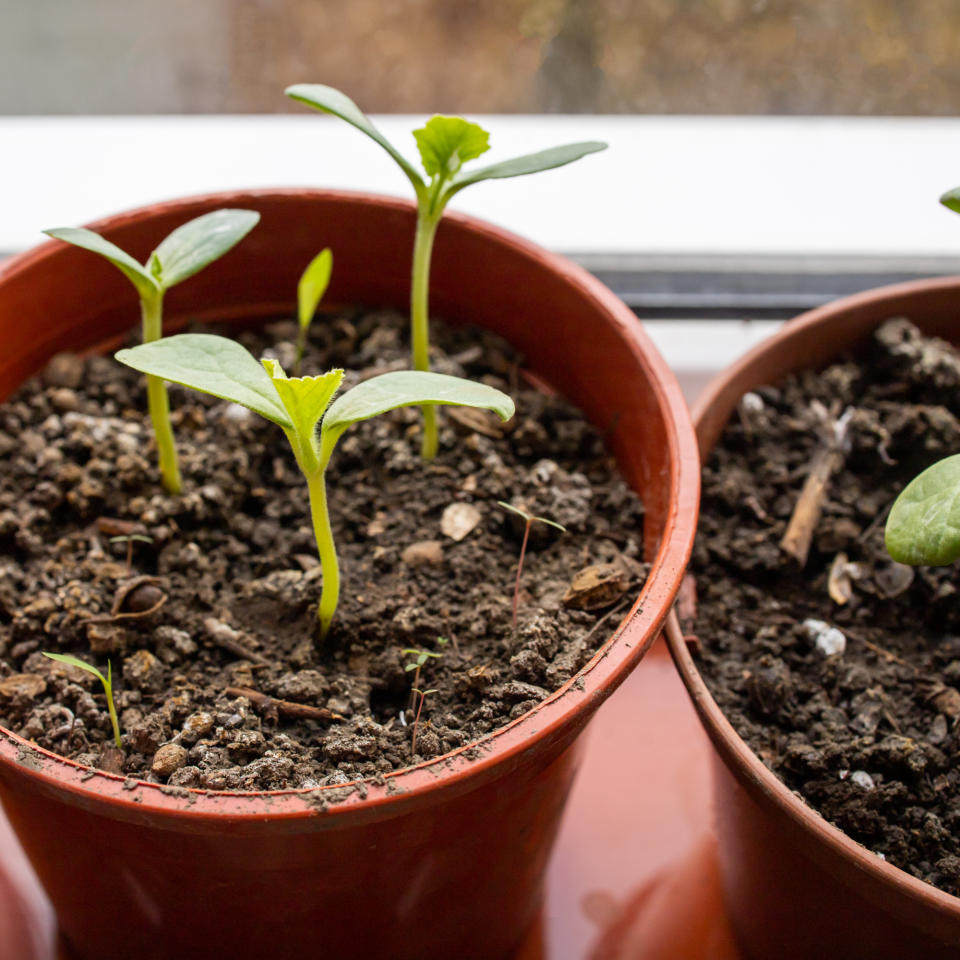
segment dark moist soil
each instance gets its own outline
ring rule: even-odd
[[[745,395],[705,469],[703,505],[693,567],[697,597],[696,615],[687,602],[684,627],[698,638],[699,664],[719,706],[763,762],[831,822],[886,860],[950,893],[960,895],[960,609],[956,567],[911,568],[893,562],[884,549],[883,528],[888,508],[910,477],[929,464],[960,449],[960,358],[949,344],[924,337],[904,319],[886,323],[858,360],[844,359],[819,373],[807,372]],[[810,465],[833,423],[846,415],[849,446],[842,468],[834,473],[804,570],[779,547]]]
[[[0,718],[12,731],[79,762],[156,782],[208,789],[258,790],[324,786],[384,774],[470,744],[530,710],[577,672],[608,637],[613,619],[598,620],[641,586],[642,507],[616,473],[598,435],[568,403],[526,385],[518,357],[488,333],[434,327],[435,370],[485,381],[512,394],[519,412],[510,425],[471,411],[441,411],[441,454],[429,465],[419,460],[419,412],[407,408],[351,428],[339,444],[328,473],[331,513],[342,566],[341,602],[334,628],[323,647],[317,645],[315,608],[322,585],[304,483],[282,431],[245,409],[175,387],[170,392],[184,486],[182,497],[167,496],[160,487],[141,377],[109,358],[59,355],[0,410]],[[346,366],[346,388],[368,376],[408,366],[407,322],[393,313],[353,313],[314,326],[304,373]],[[524,572],[517,634],[511,628],[511,599],[523,521],[496,505],[506,500],[565,525],[567,534],[534,524]],[[112,669],[125,751],[114,752],[104,693],[95,676],[42,657],[41,650],[71,654]],[[281,321],[238,337],[257,357],[267,351],[292,369],[295,324]],[[416,752],[412,754],[411,686],[431,691],[420,715]],[[408,647],[434,652],[419,678],[405,669]],[[152,539],[112,542],[111,538],[135,533]],[[575,573],[592,569],[571,589]]]

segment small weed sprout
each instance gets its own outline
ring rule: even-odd
[[[487,180],[523,176],[559,167],[606,148],[606,143],[592,141],[563,145],[464,172],[463,165],[489,150],[489,133],[478,125],[459,117],[437,115],[428,120],[424,127],[413,132],[426,176],[416,169],[381,133],[349,97],[332,87],[316,84],[296,84],[285,91],[290,98],[325,113],[339,117],[365,134],[387,152],[398,165],[411,183],[416,196],[418,212],[413,258],[411,294],[411,338],[414,370],[429,370],[429,278],[432,249],[436,231],[448,201],[466,186]],[[423,409],[424,424],[422,456],[430,460],[437,452],[436,412],[431,406]]]
[[[419,695],[419,700],[413,725],[411,747],[411,755],[416,755],[416,746],[418,734],[418,726],[424,702],[427,696],[439,692],[435,689],[429,689],[425,691],[416,688],[412,691],[415,695]]]
[[[108,673],[106,677],[95,667],[73,656],[47,652],[43,652],[44,656],[52,660],[79,668],[97,677],[102,683],[105,693],[116,746],[118,750],[122,750],[122,744],[118,720],[112,690],[112,675],[110,662],[108,659]]]
[[[525,526],[517,568],[514,589],[512,608],[512,628],[515,634],[517,627],[517,615],[521,576],[529,535],[531,526],[535,522],[541,522],[566,533],[566,528],[560,524],[544,517],[534,516],[521,509],[502,501],[497,501],[498,505],[504,509],[520,516],[525,520]]]
[[[321,640],[327,635],[337,606],[339,594],[339,566],[328,513],[325,473],[338,439],[353,424],[403,406],[431,404],[459,405],[492,410],[505,421],[514,415],[514,403],[507,395],[489,386],[446,375],[413,371],[396,371],[367,379],[331,403],[345,373],[337,368],[319,376],[288,378],[277,361],[268,358],[259,364],[246,349],[231,339],[208,334],[182,334],[117,352],[116,359],[140,371],[244,406],[282,427],[307,482],[314,530],[323,576],[322,590],[318,608]]]
[[[412,648],[402,650],[403,655],[414,657],[414,659],[404,665],[404,671],[409,672],[414,671],[413,684],[410,701],[410,709],[413,709],[415,701],[415,690],[419,684],[422,667],[426,664],[429,659],[438,659],[442,657],[442,653],[435,653]],[[439,637],[437,641],[441,641],[445,644],[446,641]]]
[[[895,561],[911,565],[949,565],[960,557],[960,455],[956,454],[944,458],[925,469],[903,489],[892,506],[885,525],[885,541],[888,552]],[[960,186],[944,193],[940,198],[941,204],[956,213],[960,213]]]
[[[298,334],[294,376],[299,377],[310,326],[319,303],[326,291],[330,280],[333,262],[332,253],[329,248],[325,248],[311,261],[302,274],[298,283]]]
[[[98,234],[85,228],[55,228],[44,231],[47,235],[98,254],[118,268],[134,286],[140,298],[142,318],[142,341],[146,343],[161,339],[163,299],[167,290],[192,276],[233,248],[259,222],[259,214],[249,210],[221,209],[187,222],[168,235],[142,265],[127,253]],[[165,383],[158,378],[147,377],[148,407],[156,439],[161,477],[164,486],[171,494],[178,494],[182,487]]]
[[[127,572],[132,574],[133,546],[134,542],[153,543],[153,538],[143,534],[133,533],[115,536],[110,538],[109,543],[121,543],[125,542],[127,545],[126,558]]]

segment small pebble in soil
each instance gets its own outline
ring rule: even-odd
[[[158,748],[153,757],[151,764],[151,772],[157,776],[165,779],[185,765],[187,758],[187,750],[175,743],[168,743]]]

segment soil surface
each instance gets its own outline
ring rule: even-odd
[[[832,823],[888,861],[952,894],[960,895],[960,608],[956,567],[913,568],[894,563],[883,547],[885,516],[899,491],[921,469],[960,448],[960,357],[947,343],[923,337],[908,321],[896,318],[879,329],[863,356],[839,361],[821,372],[806,372],[745,395],[705,469],[702,514],[693,565],[697,601],[681,611],[685,630],[697,636],[698,660],[712,694],[741,735],[769,767]],[[780,546],[812,463],[836,458],[804,567]]]
[[[608,637],[614,618],[601,619],[642,585],[642,507],[617,474],[597,434],[567,402],[526,385],[519,358],[489,334],[434,325],[434,370],[486,381],[513,395],[519,413],[509,424],[473,411],[441,409],[441,453],[428,465],[419,459],[419,414],[407,408],[355,426],[341,439],[327,474],[330,508],[342,569],[341,605],[325,644],[317,644],[315,609],[322,585],[304,483],[282,431],[246,409],[176,387],[169,389],[185,490],[180,498],[166,495],[159,483],[142,379],[110,358],[59,355],[0,410],[0,719],[13,731],[75,761],[156,782],[207,789],[257,790],[323,786],[378,776],[474,742],[535,706],[577,672]],[[303,373],[346,367],[345,389],[368,376],[408,366],[407,321],[393,313],[348,314],[314,325]],[[115,752],[102,686],[92,674],[42,657],[42,651],[72,654],[113,672],[124,750]],[[566,534],[534,523],[523,573],[517,632],[511,626],[512,591],[524,522],[496,503],[507,501],[566,526]],[[296,324],[280,321],[238,337],[256,356],[274,355],[291,371]],[[420,713],[414,754],[415,687],[430,691]],[[410,650],[431,652],[419,673],[405,668],[417,658]]]

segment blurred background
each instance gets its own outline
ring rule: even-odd
[[[0,114],[103,114],[270,113],[296,110],[279,92],[289,83],[318,80],[347,90],[367,112],[862,115],[951,115],[960,99],[960,5],[954,0],[504,0],[472,4],[459,0],[123,0],[0,0]]]

